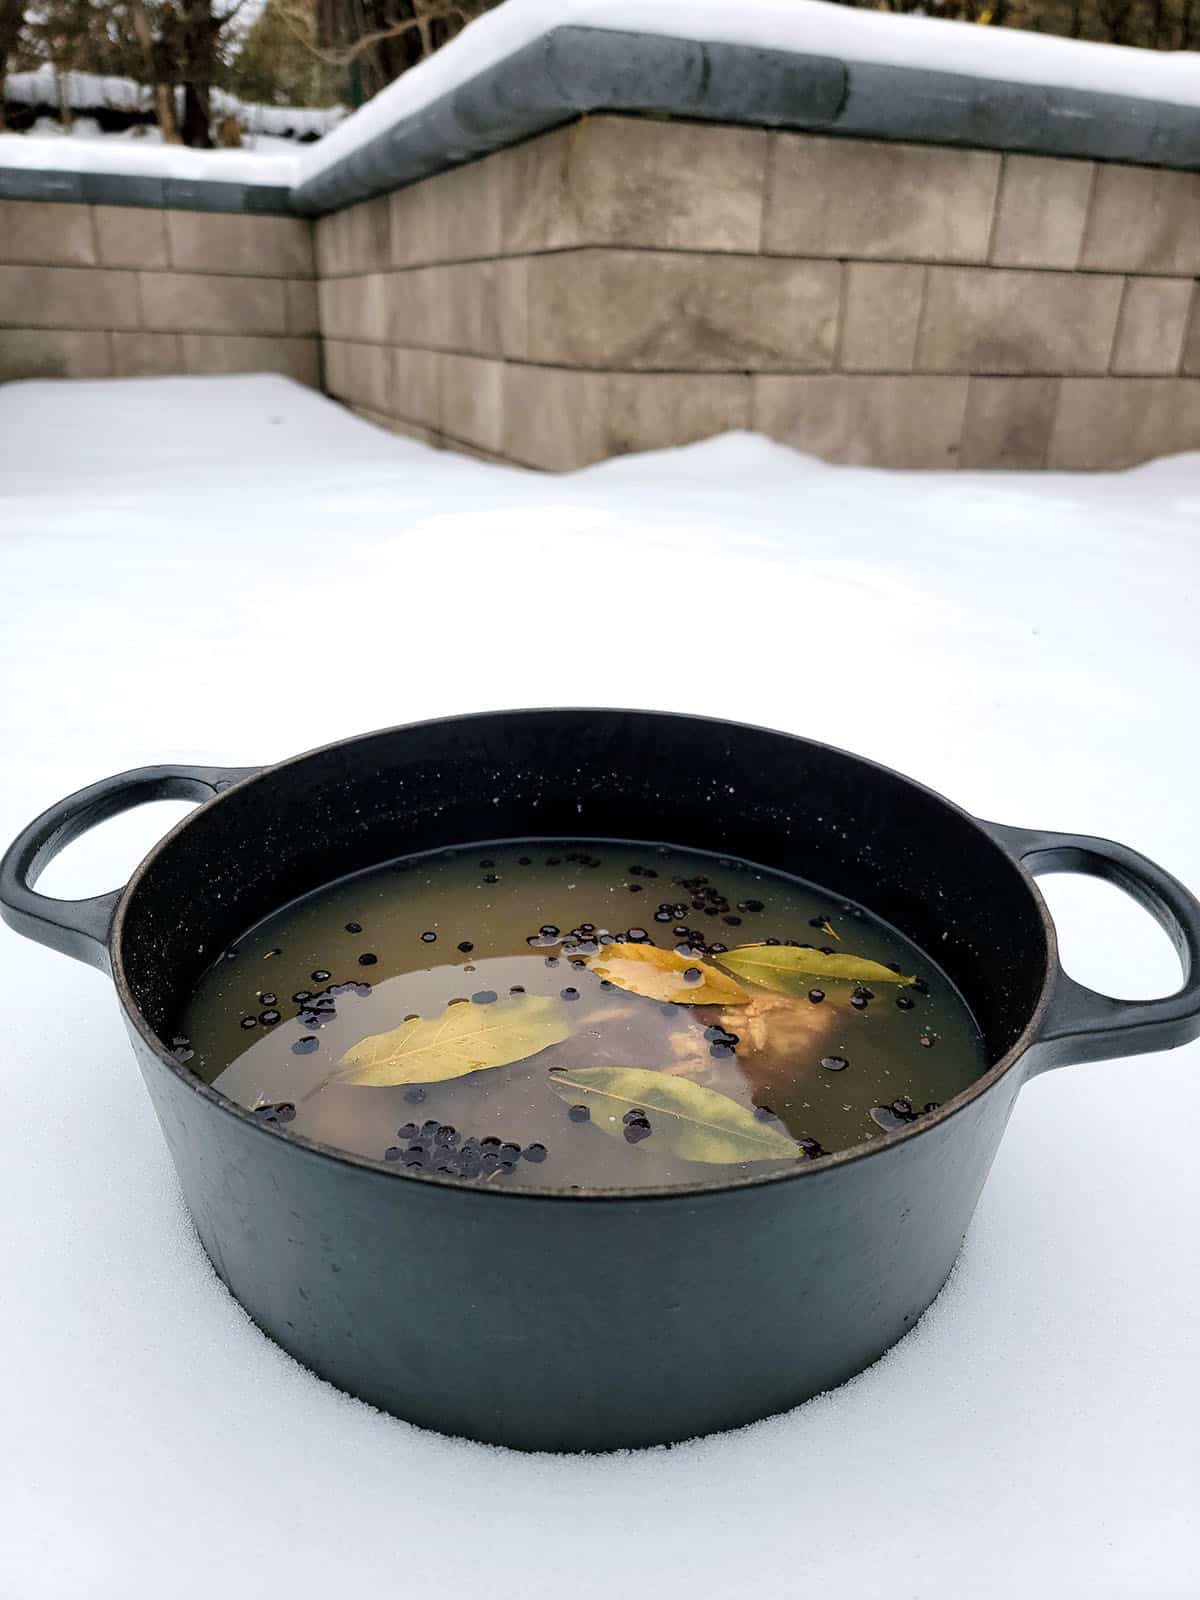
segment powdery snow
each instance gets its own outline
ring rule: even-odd
[[[57,126],[52,133],[45,127],[32,134],[0,134],[0,168],[48,171],[97,172],[197,181],[202,180],[264,184],[291,189],[297,181],[297,147],[295,142],[261,136],[254,140],[254,148],[206,150],[162,143],[157,128],[148,129],[145,136],[103,136],[86,127],[80,137],[65,136]]]
[[[153,93],[148,86],[127,77],[72,71],[59,74],[51,64],[45,63],[32,70],[7,74],[4,84],[4,97],[9,103],[30,106],[58,106],[62,97],[74,110],[87,111],[103,107],[128,112],[153,112]],[[214,115],[236,114],[245,128],[275,136],[321,135],[347,115],[344,107],[283,106],[246,102],[219,87],[211,91],[210,102]],[[176,91],[176,102],[182,110],[183,92]]]
[[[1161,52],[1053,37],[1022,31],[847,7],[818,0],[746,0],[731,6],[727,0],[509,0],[478,18],[436,54],[412,68],[300,157],[299,179],[304,182],[375,136],[555,27],[569,25],[632,31],[712,42],[734,43],[857,61],[943,71],[1030,84],[1083,89],[1200,107],[1200,56],[1195,52]]]
[[[13,384],[0,389],[1,841],[52,800],[102,775],[153,762],[262,763],[362,729],[472,708],[564,701],[655,706],[747,718],[828,739],[897,766],[990,818],[1115,835],[1200,885],[1195,704],[1200,455],[1111,476],[906,474],[828,467],[745,434],[555,477],[463,461],[384,434],[285,379],[259,377]],[[390,1589],[417,1594],[497,1587],[528,1600],[791,1600],[818,1593],[859,1600],[1191,1598],[1200,1566],[1197,1375],[1200,1183],[1194,1116],[1200,1049],[1060,1070],[1024,1089],[952,1283],[910,1337],[854,1383],[769,1423],[668,1451],[592,1459],[527,1457],[440,1438],[373,1412],[308,1375],[253,1328],[211,1272],[193,1236],[106,979],[4,931],[4,1115],[0,1119],[5,1445],[0,1457],[0,1593],[28,1600],[310,1600]],[[1081,879],[1050,879],[1068,964],[1079,977],[1137,995],[1170,987],[1176,968],[1142,918]],[[179,807],[137,811],[76,843],[42,880],[50,893],[94,893],[121,881]]]

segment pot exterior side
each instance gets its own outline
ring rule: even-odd
[[[493,1194],[339,1161],[228,1111],[164,1064],[132,1027],[130,1035],[201,1240],[221,1279],[266,1334],[337,1387],[423,1427],[527,1450],[606,1450],[672,1442],[744,1424],[791,1407],[861,1371],[908,1331],[940,1291],[956,1258],[1022,1079],[1018,1064],[986,1091],[910,1139],[791,1179],[652,1198]]]

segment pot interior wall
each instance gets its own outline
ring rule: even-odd
[[[983,1029],[992,1062],[1014,1044],[1036,1004],[1046,962],[1045,936],[1035,903],[1019,870],[969,820],[908,782],[825,746],[727,723],[650,713],[584,710],[487,714],[363,736],[275,768],[200,810],[150,861],[129,894],[120,957],[138,1005],[154,1030],[168,1032],[199,974],[255,920],[332,878],[411,852],[505,837],[628,838],[734,854],[811,880],[891,921],[937,960],[961,988]]]

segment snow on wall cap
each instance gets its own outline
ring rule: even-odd
[[[726,0],[510,0],[473,22],[449,44],[406,73],[299,158],[301,187],[370,142],[552,31],[566,27],[614,30],[705,44],[721,44],[828,58],[848,66],[886,67],[1152,102],[1200,109],[1200,57],[1194,52],[1159,52],[907,15],[858,10],[817,0],[745,0],[733,7]]]
[[[297,176],[296,155],[290,151],[280,154],[240,149],[204,150],[131,138],[40,137],[20,134],[0,134],[0,171],[68,171],[153,178],[266,185],[291,189]]]

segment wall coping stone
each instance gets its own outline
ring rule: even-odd
[[[295,208],[314,215],[337,210],[482,156],[592,112],[617,112],[674,117],[867,138],[961,146],[1200,171],[1200,116],[1194,106],[1122,95],[652,34],[566,25],[555,27],[371,138],[293,190]]]
[[[284,186],[202,179],[197,180],[123,173],[6,167],[0,164],[0,199],[43,201],[265,215],[294,215],[291,190]]]
[[[0,198],[39,200],[262,214],[321,215],[402,187],[594,112],[625,113],[1200,171],[1200,115],[1193,106],[1146,98],[772,49],[567,24],[552,28],[294,186],[0,167]]]

